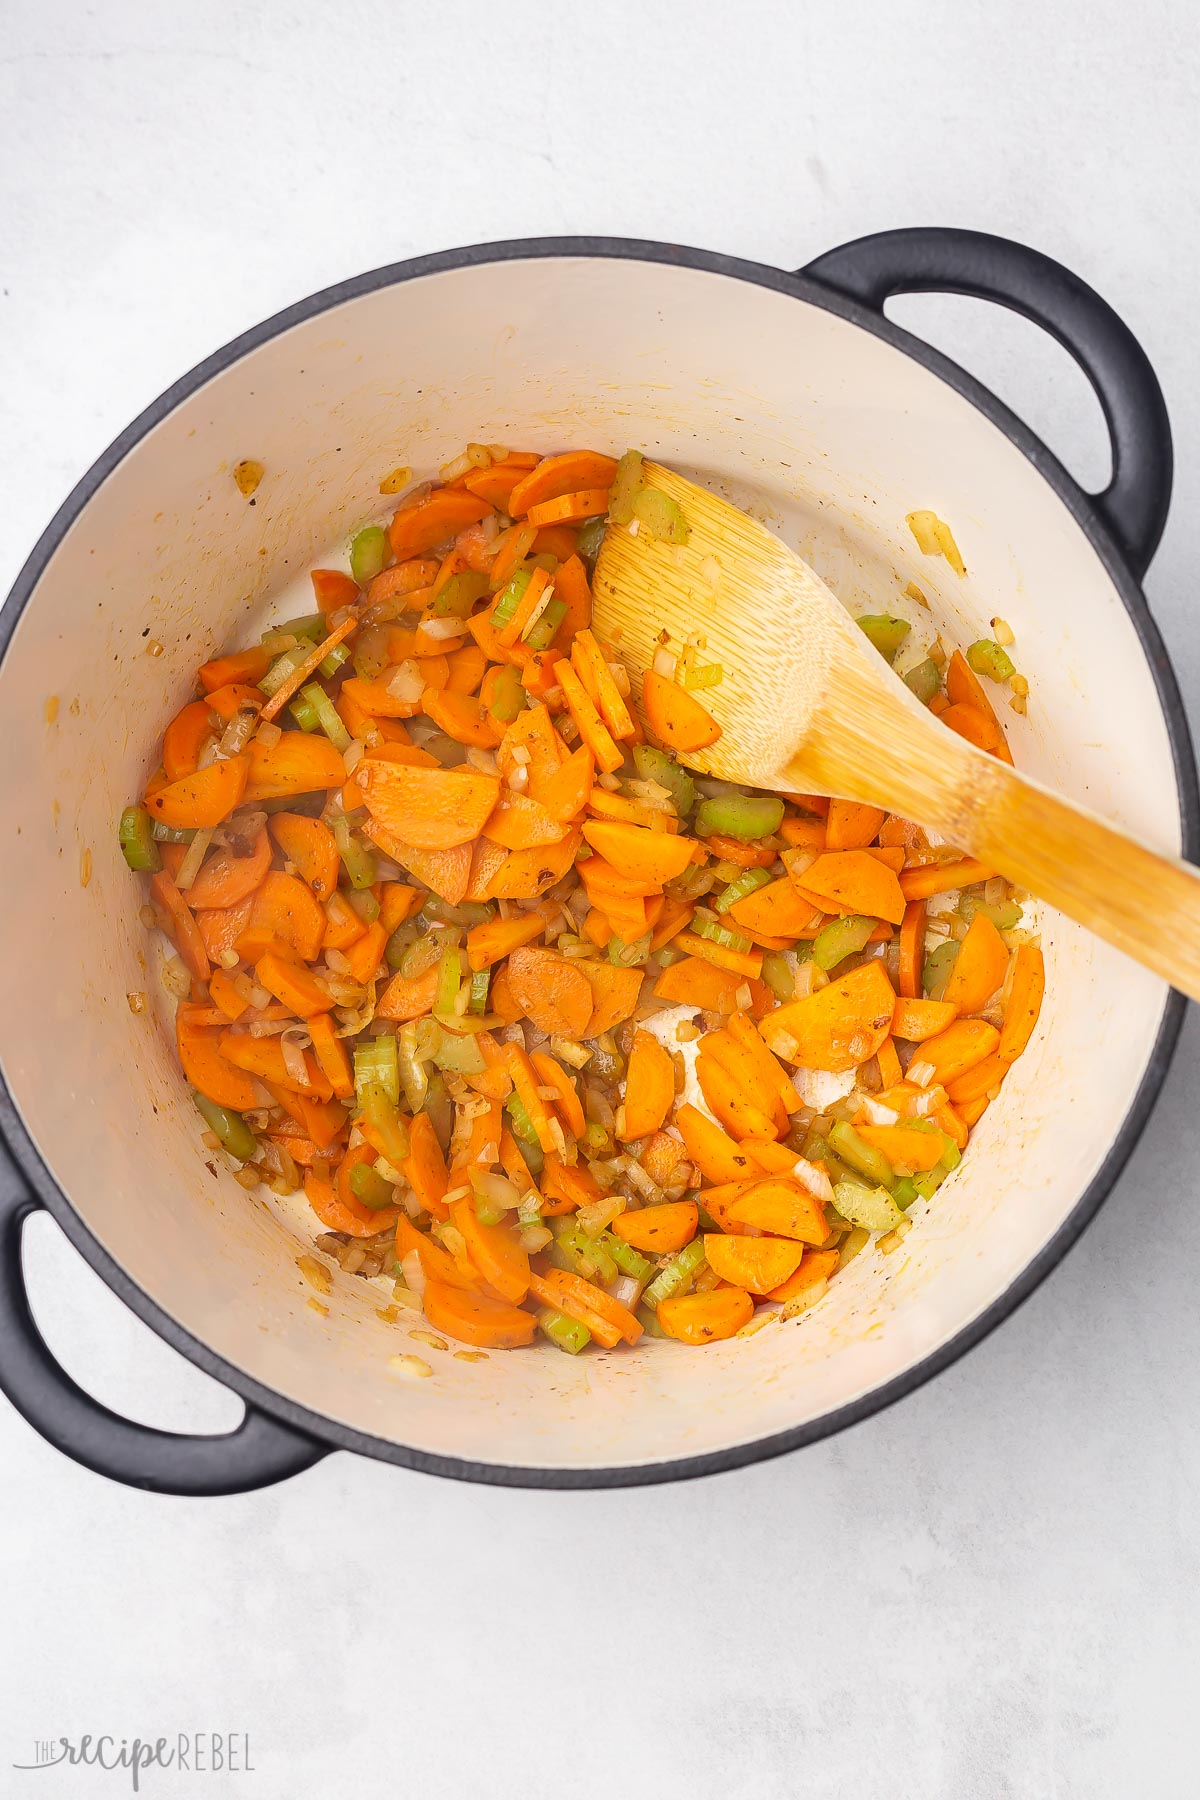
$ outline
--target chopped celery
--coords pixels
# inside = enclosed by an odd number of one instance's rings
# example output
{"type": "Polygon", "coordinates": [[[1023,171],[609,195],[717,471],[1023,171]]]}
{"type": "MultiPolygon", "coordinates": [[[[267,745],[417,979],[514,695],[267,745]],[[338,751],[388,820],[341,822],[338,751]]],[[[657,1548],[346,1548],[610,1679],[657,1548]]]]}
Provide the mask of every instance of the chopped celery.
{"type": "Polygon", "coordinates": [[[833,1124],[829,1132],[828,1143],[844,1164],[878,1186],[890,1189],[895,1178],[891,1165],[882,1153],[866,1142],[849,1123],[839,1120],[833,1124]]]}
{"type": "Polygon", "coordinates": [[[492,613],[491,622],[494,628],[498,630],[511,621],[528,586],[531,578],[531,571],[527,568],[519,568],[512,576],[505,586],[500,590],[492,613]]]}
{"type": "Polygon", "coordinates": [[[926,704],[940,691],[941,677],[939,667],[931,658],[927,658],[907,671],[903,677],[905,683],[919,700],[926,704]]]}
{"type": "Polygon", "coordinates": [[[448,945],[442,950],[432,1011],[435,1017],[453,1017],[462,981],[462,955],[457,945],[448,945]]]}
{"type": "Polygon", "coordinates": [[[892,1198],[897,1206],[906,1211],[913,1203],[918,1196],[918,1191],[914,1180],[909,1177],[900,1177],[891,1190],[892,1198]]]}
{"type": "Polygon", "coordinates": [[[380,912],[379,902],[369,887],[362,890],[352,889],[347,898],[349,903],[366,924],[374,923],[380,912]]]}
{"type": "Polygon", "coordinates": [[[834,1204],[840,1215],[852,1224],[873,1232],[890,1230],[900,1223],[904,1215],[887,1190],[881,1187],[868,1188],[853,1180],[840,1180],[834,1186],[834,1204]]]}
{"type": "Polygon", "coordinates": [[[653,934],[647,933],[632,942],[627,942],[616,935],[610,938],[607,947],[607,955],[610,963],[622,967],[633,967],[645,965],[649,954],[653,934]]]}
{"type": "Polygon", "coordinates": [[[339,751],[345,752],[352,740],[349,732],[328,695],[319,683],[311,682],[300,690],[301,696],[315,712],[319,727],[339,751]]]}
{"type": "Polygon", "coordinates": [[[818,967],[826,971],[835,967],[848,956],[863,949],[869,941],[879,921],[869,917],[850,915],[829,921],[819,932],[813,944],[812,959],[818,967]]]}
{"type": "Polygon", "coordinates": [[[277,629],[301,639],[306,639],[315,644],[327,634],[328,628],[323,614],[318,612],[292,619],[285,622],[277,629]]]}
{"type": "Polygon", "coordinates": [[[128,867],[135,872],[157,873],[163,865],[148,811],[141,804],[127,807],[121,814],[119,825],[119,843],[128,867]]]}
{"type": "Polygon", "coordinates": [[[320,725],[319,717],[310,700],[305,697],[305,693],[302,689],[289,703],[289,709],[294,720],[301,730],[310,733],[316,731],[320,725]]]}
{"type": "Polygon", "coordinates": [[[680,685],[689,690],[700,690],[718,685],[724,680],[724,670],[722,665],[715,663],[696,664],[691,662],[677,676],[680,685]]]}
{"type": "Polygon", "coordinates": [[[154,820],[152,827],[152,836],[156,842],[182,843],[186,844],[191,842],[196,835],[195,828],[176,828],[170,827],[158,820],[154,820]]]}
{"type": "Polygon", "coordinates": [[[319,673],[327,679],[332,678],[340,667],[349,659],[351,652],[343,641],[335,645],[323,659],[318,666],[319,673]]]}
{"type": "Polygon", "coordinates": [[[952,1139],[946,1137],[941,1163],[948,1173],[954,1170],[961,1161],[961,1152],[952,1139]]]}
{"type": "Polygon", "coordinates": [[[690,816],[695,804],[695,786],[691,775],[667,752],[648,744],[633,745],[633,760],[640,779],[654,782],[668,790],[678,816],[682,819],[690,816]]]}
{"type": "Polygon", "coordinates": [[[643,458],[640,452],[632,449],[625,452],[618,462],[609,496],[609,518],[616,524],[627,525],[633,520],[635,501],[643,486],[643,458]]]}
{"type": "Polygon", "coordinates": [[[941,999],[960,948],[959,941],[948,938],[926,957],[923,968],[922,982],[926,998],[941,999]]]}
{"type": "Polygon", "coordinates": [[[601,546],[607,524],[607,518],[600,516],[587,521],[580,530],[577,545],[577,552],[589,569],[593,567],[601,546]]]}
{"type": "Polygon", "coordinates": [[[558,1348],[574,1356],[582,1351],[591,1340],[591,1332],[582,1323],[551,1307],[541,1307],[536,1314],[538,1326],[547,1338],[558,1348]]]}
{"type": "Polygon", "coordinates": [[[386,1159],[395,1166],[401,1166],[409,1154],[410,1145],[406,1121],[383,1087],[375,1082],[367,1082],[362,1087],[360,1104],[363,1117],[381,1146],[386,1159]]]}
{"type": "Polygon", "coordinates": [[[551,598],[544,607],[533,626],[526,633],[524,639],[527,648],[535,652],[548,649],[554,637],[567,615],[566,603],[556,598],[551,598]]]}
{"type": "Polygon", "coordinates": [[[885,614],[866,614],[858,617],[856,622],[873,645],[890,665],[895,657],[911,630],[910,624],[903,619],[885,614]]]}
{"type": "Polygon", "coordinates": [[[651,538],[674,545],[684,545],[689,541],[690,531],[683,514],[677,503],[660,490],[642,487],[633,498],[633,512],[640,525],[651,538]]]}
{"type": "Polygon", "coordinates": [[[472,973],[470,982],[469,1011],[474,1014],[481,1015],[486,1014],[491,972],[488,967],[472,973]]]}
{"type": "Polygon", "coordinates": [[[762,967],[762,978],[776,998],[783,1003],[795,999],[795,976],[787,952],[769,951],[764,953],[762,967]]]}
{"type": "Polygon", "coordinates": [[[450,925],[463,926],[474,926],[488,923],[495,915],[495,908],[487,903],[465,901],[455,906],[436,895],[430,894],[422,906],[421,912],[429,919],[434,919],[450,925]]]}
{"type": "Polygon", "coordinates": [[[664,1339],[667,1335],[657,1318],[656,1311],[643,1301],[635,1308],[636,1316],[643,1327],[647,1335],[664,1339]]]}
{"type": "Polygon", "coordinates": [[[306,659],[311,652],[311,645],[304,642],[283,653],[272,662],[257,684],[261,691],[268,696],[272,696],[306,659]]]}
{"type": "Polygon", "coordinates": [[[253,1159],[259,1150],[258,1141],[245,1122],[241,1114],[217,1104],[198,1092],[193,1091],[193,1101],[210,1129],[219,1139],[223,1148],[237,1160],[244,1163],[253,1159]]]}
{"type": "Polygon", "coordinates": [[[993,640],[981,639],[971,643],[966,652],[967,663],[975,673],[1000,683],[1009,681],[1015,673],[1015,667],[1006,650],[993,640]]]}
{"type": "Polygon", "coordinates": [[[919,1174],[914,1177],[914,1185],[918,1194],[927,1199],[931,1198],[949,1174],[961,1160],[961,1156],[956,1145],[947,1136],[942,1158],[933,1170],[919,1174]]]}
{"type": "Polygon", "coordinates": [[[436,934],[431,934],[419,936],[407,946],[401,958],[399,970],[406,980],[414,979],[424,973],[440,960],[441,951],[436,934]]]}
{"type": "Polygon", "coordinates": [[[686,1290],[697,1274],[705,1256],[703,1237],[698,1236],[676,1254],[648,1286],[643,1295],[643,1303],[653,1309],[663,1300],[686,1290]]]}
{"type": "Polygon", "coordinates": [[[350,1188],[360,1202],[375,1211],[393,1205],[395,1200],[395,1189],[370,1164],[360,1163],[351,1168],[349,1179],[350,1188]]]}
{"type": "Polygon", "coordinates": [[[352,831],[344,814],[340,815],[331,822],[331,827],[341,860],[353,888],[357,890],[368,890],[377,879],[375,856],[352,831]]]}
{"type": "Polygon", "coordinates": [[[721,835],[748,842],[762,838],[777,831],[783,819],[784,805],[782,800],[764,797],[733,794],[703,800],[696,813],[695,830],[700,837],[721,835]]]}
{"type": "Polygon", "coordinates": [[[521,669],[515,665],[502,665],[497,669],[487,710],[495,720],[505,723],[511,722],[527,704],[527,696],[521,678],[521,669]]]}
{"type": "Polygon", "coordinates": [[[475,1035],[468,1030],[460,1035],[445,1029],[433,1060],[438,1068],[445,1072],[465,1075],[482,1073],[487,1065],[475,1035]]]}
{"type": "Polygon", "coordinates": [[[611,1232],[606,1231],[600,1234],[600,1240],[621,1272],[644,1284],[650,1281],[656,1268],[644,1255],[611,1232]]]}
{"type": "Polygon", "coordinates": [[[992,904],[985,901],[978,895],[967,893],[962,895],[958,907],[959,915],[969,923],[979,915],[986,917],[1000,931],[1015,929],[1019,925],[1023,916],[1022,907],[1012,900],[992,904]]]}
{"type": "Polygon", "coordinates": [[[360,1110],[366,1111],[365,1095],[368,1088],[379,1088],[393,1106],[398,1105],[400,1091],[397,1037],[389,1033],[358,1044],[354,1051],[354,1076],[357,1100],[360,1110]]]}
{"type": "Polygon", "coordinates": [[[714,910],[724,915],[735,904],[769,883],[774,879],[767,870],[758,868],[746,869],[722,891],[721,895],[712,902],[714,910]]]}
{"type": "Polygon", "coordinates": [[[604,1242],[598,1237],[589,1237],[575,1219],[570,1219],[556,1234],[556,1242],[577,1272],[586,1279],[598,1281],[605,1285],[615,1280],[618,1274],[617,1263],[604,1242]]]}
{"type": "Polygon", "coordinates": [[[485,572],[465,569],[453,575],[446,581],[435,597],[433,608],[434,616],[467,618],[476,602],[488,592],[488,578],[485,572]]]}
{"type": "Polygon", "coordinates": [[[691,928],[695,934],[729,950],[746,953],[752,949],[752,940],[745,936],[713,921],[697,917],[693,919],[691,928]]]}
{"type": "Polygon", "coordinates": [[[364,588],[381,572],[388,562],[390,552],[386,532],[380,526],[366,526],[352,538],[349,555],[351,576],[360,588],[364,588]]]}
{"type": "Polygon", "coordinates": [[[514,1090],[504,1104],[511,1120],[513,1136],[517,1139],[525,1160],[535,1177],[543,1166],[544,1156],[534,1127],[522,1100],[514,1090]]]}

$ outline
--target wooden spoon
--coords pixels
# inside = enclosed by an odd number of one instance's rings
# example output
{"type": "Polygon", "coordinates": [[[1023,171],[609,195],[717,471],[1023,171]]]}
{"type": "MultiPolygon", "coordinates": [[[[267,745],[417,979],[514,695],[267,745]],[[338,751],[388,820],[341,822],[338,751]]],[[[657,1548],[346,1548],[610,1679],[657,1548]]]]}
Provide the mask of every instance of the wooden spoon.
{"type": "Polygon", "coordinates": [[[594,592],[598,630],[627,658],[635,689],[665,630],[677,646],[698,632],[706,643],[700,660],[722,665],[722,682],[696,694],[724,729],[712,747],[685,756],[688,765],[713,777],[784,792],[827,794],[885,807],[923,824],[1112,943],[1194,999],[1200,1000],[1200,870],[1158,853],[943,727],[898,678],[824,583],[770,531],[733,506],[660,465],[645,463],[645,482],[677,503],[690,530],[687,545],[672,545],[616,525],[607,529],[597,564],[594,592]]]}

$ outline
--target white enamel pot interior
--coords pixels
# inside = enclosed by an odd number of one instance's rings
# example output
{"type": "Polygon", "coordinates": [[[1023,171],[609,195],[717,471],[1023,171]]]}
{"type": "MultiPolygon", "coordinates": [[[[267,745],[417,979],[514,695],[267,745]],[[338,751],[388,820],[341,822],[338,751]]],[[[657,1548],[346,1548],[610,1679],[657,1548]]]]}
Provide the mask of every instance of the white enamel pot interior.
{"type": "Polygon", "coordinates": [[[429,1349],[376,1316],[382,1290],[338,1273],[322,1316],[296,1266],[315,1229],[305,1205],[254,1196],[207,1167],[196,1115],[175,1061],[167,1005],[135,1017],[126,994],[156,988],[156,955],[137,914],[143,897],[117,850],[115,820],[151,772],[162,727],[190,694],[198,661],[253,638],[311,566],[343,559],[349,531],[380,512],[379,478],[401,462],[426,477],[470,438],[541,449],[636,446],[762,511],[789,542],[802,545],[855,611],[893,609],[906,581],[919,581],[948,640],[970,642],[997,610],[1011,622],[1032,693],[1028,719],[1005,714],[1017,763],[1169,851],[1181,849],[1182,777],[1133,582],[1065,476],[1038,473],[1007,416],[927,351],[800,281],[691,252],[571,245],[472,252],[388,271],[299,308],[222,353],[140,420],[55,523],[33,563],[0,671],[0,779],[7,850],[0,1061],[11,1102],[10,1147],[77,1243],[153,1324],[252,1400],[321,1440],[452,1473],[510,1482],[613,1483],[722,1467],[809,1439],[880,1404],[946,1361],[1026,1292],[1093,1211],[1145,1113],[1147,1071],[1169,1045],[1173,1012],[1162,983],[1061,918],[1044,919],[1048,994],[1038,1034],[975,1133],[969,1154],[895,1254],[863,1253],[809,1315],[700,1352],[667,1343],[571,1359],[548,1347],[468,1363],[429,1349]],[[925,505],[950,521],[970,571],[966,580],[918,553],[903,519],[925,505]],[[260,459],[266,477],[249,505],[230,476],[239,458],[260,459]],[[408,1349],[429,1358],[433,1379],[402,1381],[388,1359],[408,1349]]]}

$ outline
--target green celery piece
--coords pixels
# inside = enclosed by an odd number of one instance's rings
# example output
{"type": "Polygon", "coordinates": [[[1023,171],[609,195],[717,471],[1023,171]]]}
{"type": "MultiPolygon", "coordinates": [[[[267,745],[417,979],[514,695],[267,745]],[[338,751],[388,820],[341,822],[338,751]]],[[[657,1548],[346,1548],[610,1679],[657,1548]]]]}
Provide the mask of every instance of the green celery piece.
{"type": "Polygon", "coordinates": [[[784,802],[780,799],[734,794],[705,799],[696,811],[695,830],[698,836],[724,835],[745,842],[752,842],[778,831],[784,815],[784,802]]]}
{"type": "MultiPolygon", "coordinates": [[[[195,836],[195,828],[172,828],[155,819],[152,826],[152,836],[157,843],[167,842],[189,844],[195,836]]],[[[292,802],[280,802],[280,810],[292,802]]]]}
{"type": "Polygon", "coordinates": [[[1015,667],[1006,650],[993,640],[979,639],[972,643],[966,651],[966,662],[975,673],[999,683],[1008,682],[1015,672],[1015,667]]]}
{"type": "Polygon", "coordinates": [[[502,723],[511,722],[527,704],[527,695],[521,680],[521,670],[515,665],[503,665],[498,668],[487,708],[492,717],[502,723]]]}
{"type": "Polygon", "coordinates": [[[745,953],[752,949],[752,940],[745,936],[729,928],[705,919],[693,918],[691,929],[697,935],[727,949],[745,953]]]}
{"type": "Polygon", "coordinates": [[[591,1333],[585,1325],[554,1308],[542,1306],[536,1314],[538,1326],[546,1337],[559,1349],[573,1355],[579,1354],[591,1340],[591,1333]]]}
{"type": "Polygon", "coordinates": [[[840,1215],[851,1223],[873,1232],[893,1229],[905,1216],[888,1191],[882,1187],[868,1188],[855,1181],[838,1181],[834,1189],[834,1204],[840,1215]]]}
{"type": "Polygon", "coordinates": [[[617,935],[610,937],[607,947],[607,955],[610,963],[622,967],[632,967],[644,965],[649,955],[652,933],[647,933],[628,944],[617,935]]]}
{"type": "Polygon", "coordinates": [[[486,1015],[491,973],[489,967],[472,972],[470,984],[469,1011],[476,1015],[486,1015]]]}
{"type": "Polygon", "coordinates": [[[525,634],[524,641],[528,649],[536,652],[548,649],[567,614],[566,603],[556,598],[551,598],[530,630],[525,634]]]}
{"type": "Polygon", "coordinates": [[[654,1274],[654,1266],[642,1253],[609,1231],[604,1231],[597,1237],[622,1273],[642,1283],[648,1283],[654,1274]]]}
{"type": "Polygon", "coordinates": [[[663,1339],[667,1336],[657,1318],[656,1310],[642,1301],[635,1310],[635,1314],[647,1335],[663,1339]]]}
{"type": "Polygon", "coordinates": [[[830,1129],[828,1143],[844,1164],[876,1185],[890,1189],[895,1179],[891,1165],[882,1153],[869,1144],[846,1122],[838,1120],[830,1129]]]}
{"type": "Polygon", "coordinates": [[[393,1166],[400,1167],[409,1154],[410,1146],[407,1125],[396,1104],[382,1086],[375,1082],[366,1082],[361,1091],[361,1107],[363,1115],[383,1146],[383,1153],[393,1166]]]}
{"type": "Polygon", "coordinates": [[[795,998],[795,977],[786,952],[770,951],[763,953],[762,978],[779,1001],[787,1003],[795,998]]]}
{"type": "Polygon", "coordinates": [[[349,732],[325,690],[317,682],[310,682],[300,690],[301,697],[312,708],[320,728],[338,750],[344,753],[349,747],[352,740],[349,732]]]}
{"type": "Polygon", "coordinates": [[[897,1180],[892,1190],[892,1198],[897,1206],[906,1211],[913,1203],[918,1196],[918,1191],[914,1180],[909,1177],[903,1177],[897,1180]]]}
{"type": "Polygon", "coordinates": [[[434,1017],[447,1017],[453,1015],[462,980],[462,955],[457,945],[448,945],[442,950],[433,1006],[434,1017]]]}
{"type": "Polygon", "coordinates": [[[450,577],[439,591],[434,601],[434,615],[440,617],[467,618],[476,602],[488,592],[488,578],[485,572],[472,570],[463,570],[450,577]]]}
{"type": "Polygon", "coordinates": [[[618,462],[609,496],[609,520],[619,525],[628,525],[634,517],[635,502],[644,482],[642,455],[638,450],[626,450],[618,462]]]}
{"type": "Polygon", "coordinates": [[[517,1139],[523,1155],[532,1173],[536,1176],[543,1166],[544,1155],[534,1127],[522,1100],[515,1090],[504,1104],[511,1120],[513,1135],[517,1139]]]}
{"type": "Polygon", "coordinates": [[[884,614],[863,614],[856,619],[857,624],[886,661],[891,664],[911,630],[911,625],[901,618],[884,614]]]}
{"type": "Polygon", "coordinates": [[[318,666],[318,672],[327,679],[332,678],[340,667],[349,659],[351,653],[344,642],[340,642],[331,649],[318,666]]]}
{"type": "Polygon", "coordinates": [[[689,773],[667,752],[648,744],[633,745],[633,758],[639,779],[654,782],[668,790],[678,816],[683,820],[690,815],[695,805],[696,792],[693,780],[689,773]]]}
{"type": "Polygon", "coordinates": [[[124,809],[119,820],[119,843],[127,865],[134,872],[156,873],[162,868],[162,861],[154,833],[152,820],[146,808],[139,804],[124,809]]]}
{"type": "Polygon", "coordinates": [[[302,690],[289,701],[289,709],[295,722],[301,730],[310,733],[319,729],[320,722],[316,711],[302,690]]]}
{"type": "Polygon", "coordinates": [[[319,642],[329,632],[323,614],[318,612],[309,615],[305,615],[286,621],[276,629],[291,634],[297,638],[306,639],[313,644],[319,642]]]}
{"type": "Polygon", "coordinates": [[[643,1303],[655,1310],[661,1301],[686,1290],[694,1279],[704,1259],[704,1239],[698,1236],[676,1254],[649,1285],[642,1296],[643,1303]]]}
{"type": "Polygon", "coordinates": [[[440,960],[441,952],[436,934],[420,935],[406,947],[400,962],[399,971],[406,980],[414,979],[424,973],[440,960]]]}
{"type": "Polygon", "coordinates": [[[475,1036],[468,1031],[459,1036],[448,1030],[444,1030],[441,1043],[433,1059],[437,1067],[444,1072],[465,1075],[482,1073],[486,1066],[485,1059],[475,1036]]]}
{"type": "Polygon", "coordinates": [[[341,860],[353,888],[362,891],[370,888],[377,879],[377,867],[374,855],[351,830],[345,815],[340,815],[332,821],[331,827],[341,860]]]}
{"type": "Polygon", "coordinates": [[[284,652],[272,662],[257,684],[260,690],[269,697],[273,695],[306,659],[311,652],[311,644],[303,642],[284,652]]]}
{"type": "Polygon", "coordinates": [[[379,903],[370,888],[352,889],[347,897],[349,903],[367,925],[375,922],[380,912],[379,903]]]}
{"type": "Polygon", "coordinates": [[[819,931],[813,943],[812,959],[818,967],[826,971],[833,969],[848,956],[863,949],[869,941],[879,921],[865,916],[850,915],[832,920],[819,931]]]}
{"type": "Polygon", "coordinates": [[[193,1091],[193,1101],[209,1128],[219,1139],[223,1148],[237,1160],[244,1163],[253,1159],[257,1154],[259,1147],[258,1141],[245,1122],[241,1114],[217,1104],[198,1092],[193,1091]]]}
{"type": "Polygon", "coordinates": [[[580,529],[577,546],[577,553],[591,571],[594,567],[599,552],[607,525],[607,517],[601,516],[587,521],[580,529]]]}
{"type": "Polygon", "coordinates": [[[361,1203],[374,1210],[378,1210],[393,1205],[395,1201],[395,1189],[369,1164],[359,1163],[350,1170],[349,1184],[354,1195],[361,1203]]]}
{"type": "Polygon", "coordinates": [[[1019,925],[1023,916],[1023,910],[1017,902],[1010,900],[998,903],[987,903],[979,896],[967,893],[962,895],[958,907],[959,915],[969,923],[977,916],[983,915],[1000,931],[1013,929],[1019,925]]]}
{"type": "Polygon", "coordinates": [[[386,533],[381,526],[368,526],[361,529],[352,539],[349,556],[351,575],[360,588],[364,588],[381,572],[389,560],[390,550],[386,533]]]}
{"type": "Polygon", "coordinates": [[[685,545],[690,539],[690,529],[678,504],[660,490],[642,487],[633,498],[633,512],[642,527],[651,538],[674,545],[685,545]]]}
{"type": "Polygon", "coordinates": [[[941,675],[937,664],[931,659],[927,658],[904,673],[903,679],[905,683],[919,700],[926,704],[939,692],[941,684],[941,675]]]}
{"type": "Polygon", "coordinates": [[[771,882],[774,878],[766,869],[752,868],[744,871],[724,889],[720,896],[712,902],[713,907],[718,913],[725,914],[735,904],[771,882]]]}
{"type": "Polygon", "coordinates": [[[947,939],[925,958],[922,975],[922,983],[926,997],[936,999],[942,997],[960,947],[957,940],[947,939]]]}
{"type": "Polygon", "coordinates": [[[527,568],[519,568],[499,592],[492,614],[491,621],[493,627],[498,630],[511,621],[528,586],[532,572],[527,568]]]}
{"type": "Polygon", "coordinates": [[[365,1111],[365,1095],[368,1087],[378,1087],[393,1107],[398,1105],[400,1092],[397,1037],[393,1032],[357,1043],[354,1052],[354,1078],[358,1103],[365,1111]]]}

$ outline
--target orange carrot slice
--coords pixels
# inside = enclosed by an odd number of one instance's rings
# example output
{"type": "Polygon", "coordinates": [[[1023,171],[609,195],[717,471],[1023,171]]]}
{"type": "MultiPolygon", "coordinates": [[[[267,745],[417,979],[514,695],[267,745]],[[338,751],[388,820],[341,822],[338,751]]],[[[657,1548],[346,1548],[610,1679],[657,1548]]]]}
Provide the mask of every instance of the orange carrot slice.
{"type": "Polygon", "coordinates": [[[750,1322],[754,1312],[754,1304],[748,1292],[732,1285],[705,1292],[671,1297],[660,1301],[656,1316],[661,1327],[668,1336],[686,1344],[698,1346],[730,1338],[750,1322]]]}

